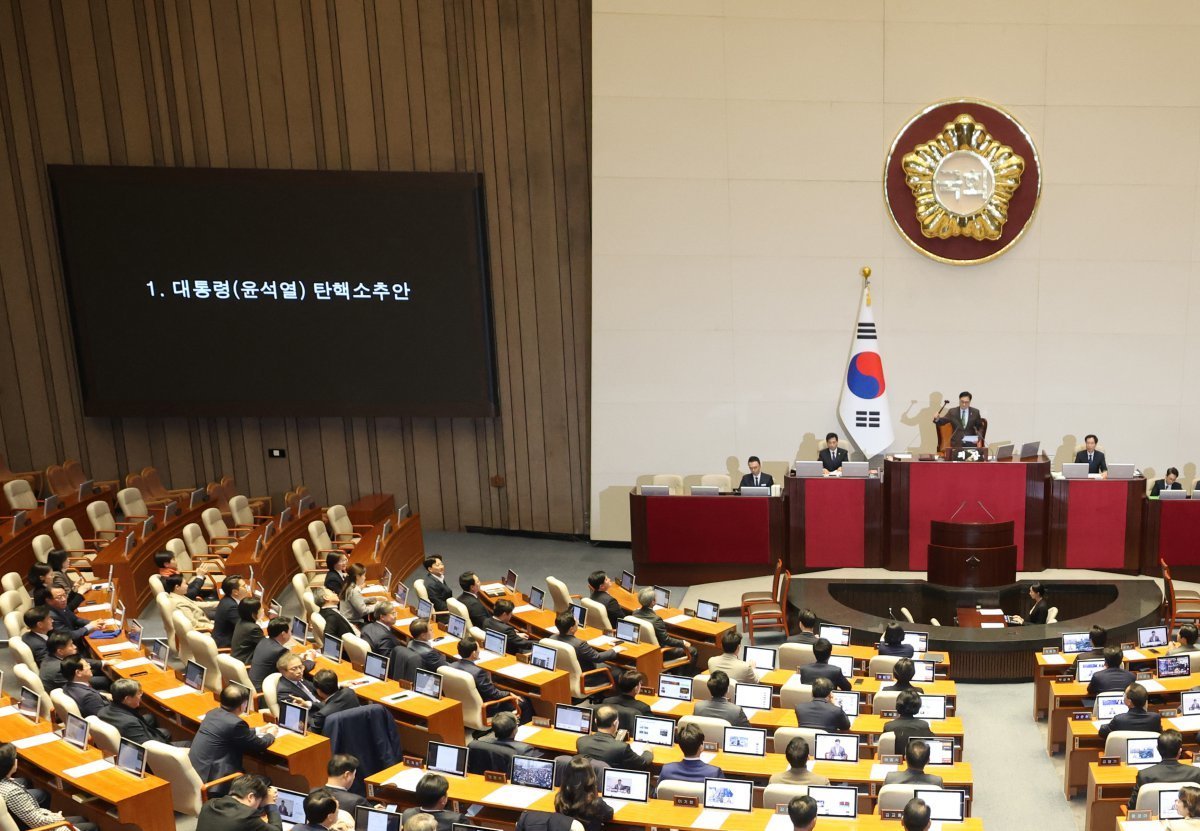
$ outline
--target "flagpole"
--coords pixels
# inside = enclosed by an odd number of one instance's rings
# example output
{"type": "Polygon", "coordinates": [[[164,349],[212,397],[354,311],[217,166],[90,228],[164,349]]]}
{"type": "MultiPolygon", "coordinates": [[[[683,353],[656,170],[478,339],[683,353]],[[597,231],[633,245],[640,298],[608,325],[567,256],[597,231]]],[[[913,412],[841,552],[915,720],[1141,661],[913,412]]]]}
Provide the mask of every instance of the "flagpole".
{"type": "Polygon", "coordinates": [[[860,271],[862,277],[864,281],[864,285],[866,292],[866,305],[871,306],[870,290],[870,277],[872,273],[872,269],[868,266],[863,266],[860,271]]]}

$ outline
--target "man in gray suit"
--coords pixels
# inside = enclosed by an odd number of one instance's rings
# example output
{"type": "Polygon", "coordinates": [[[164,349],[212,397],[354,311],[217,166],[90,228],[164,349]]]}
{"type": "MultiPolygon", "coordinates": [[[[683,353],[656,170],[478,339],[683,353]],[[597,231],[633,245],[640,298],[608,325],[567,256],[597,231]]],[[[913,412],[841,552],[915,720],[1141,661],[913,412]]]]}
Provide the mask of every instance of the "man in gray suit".
{"type": "Polygon", "coordinates": [[[968,391],[962,391],[959,397],[959,407],[949,411],[944,415],[935,416],[933,420],[936,425],[949,423],[954,427],[950,442],[951,447],[961,447],[964,443],[964,437],[981,437],[983,426],[980,411],[972,406],[972,394],[968,391]]]}
{"type": "Polygon", "coordinates": [[[928,744],[920,739],[910,740],[905,751],[906,770],[888,772],[883,785],[902,784],[929,785],[941,787],[943,783],[942,777],[931,774],[926,774],[924,770],[929,760],[930,753],[928,744]]]}
{"type": "Polygon", "coordinates": [[[649,750],[638,755],[627,743],[616,740],[615,735],[618,728],[619,715],[615,706],[603,705],[595,710],[593,718],[594,733],[580,737],[577,741],[577,752],[587,758],[602,761],[615,768],[644,771],[649,770],[653,755],[649,750]]]}
{"type": "Polygon", "coordinates": [[[818,677],[811,682],[812,701],[797,704],[795,708],[798,726],[818,728],[827,732],[844,732],[850,729],[850,720],[844,711],[830,700],[833,687],[832,683],[828,678],[818,677]]]}
{"type": "Polygon", "coordinates": [[[731,628],[723,634],[721,640],[722,654],[709,657],[708,668],[710,672],[721,670],[735,683],[759,683],[752,666],[737,656],[742,642],[742,634],[731,628]]]}
{"type": "Polygon", "coordinates": [[[220,707],[208,712],[201,723],[190,748],[189,757],[201,781],[208,782],[244,769],[242,759],[245,752],[258,753],[270,746],[278,733],[275,725],[268,725],[256,732],[241,717],[248,710],[250,695],[243,687],[231,684],[225,687],[220,694],[220,707]]]}
{"type": "Polygon", "coordinates": [[[715,670],[710,673],[707,685],[711,697],[710,701],[697,701],[694,706],[695,715],[704,717],[722,719],[735,727],[749,727],[750,723],[743,709],[730,701],[726,697],[730,684],[729,677],[723,670],[715,670]]]}

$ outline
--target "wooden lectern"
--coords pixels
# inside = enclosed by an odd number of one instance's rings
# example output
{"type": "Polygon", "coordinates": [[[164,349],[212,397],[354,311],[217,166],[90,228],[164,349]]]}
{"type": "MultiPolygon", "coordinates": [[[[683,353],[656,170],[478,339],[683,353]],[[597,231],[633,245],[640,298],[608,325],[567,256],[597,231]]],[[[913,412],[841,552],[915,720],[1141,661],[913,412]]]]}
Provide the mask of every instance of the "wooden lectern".
{"type": "Polygon", "coordinates": [[[973,588],[1008,585],[1016,582],[1017,547],[1014,543],[1014,521],[971,523],[961,523],[932,520],[928,555],[927,580],[931,583],[950,587],[973,588]]]}

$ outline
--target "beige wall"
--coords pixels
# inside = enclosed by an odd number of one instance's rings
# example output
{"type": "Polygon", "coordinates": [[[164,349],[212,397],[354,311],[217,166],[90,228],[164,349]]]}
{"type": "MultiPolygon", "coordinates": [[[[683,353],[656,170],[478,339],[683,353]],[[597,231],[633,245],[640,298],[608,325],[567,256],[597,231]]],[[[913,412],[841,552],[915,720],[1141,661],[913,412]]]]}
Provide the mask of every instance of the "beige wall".
{"type": "Polygon", "coordinates": [[[968,387],[991,424],[990,440],[1038,440],[1059,457],[1087,432],[1099,433],[1112,461],[1133,461],[1159,474],[1172,464],[1195,476],[1196,431],[1184,416],[1200,406],[1200,4],[1189,2],[1017,2],[952,6],[883,0],[838,3],[779,0],[596,0],[594,7],[593,332],[592,537],[628,539],[627,489],[646,474],[720,472],[757,453],[777,475],[800,450],[815,454],[817,437],[838,429],[836,406],[856,312],[859,266],[873,266],[875,306],[899,449],[929,445],[932,433],[916,413],[968,387]],[[909,116],[940,98],[981,97],[1010,110],[1029,130],[1041,155],[1044,179],[1040,209],[1024,239],[996,262],[962,269],[938,264],[909,249],[889,223],[880,192],[886,149],[909,116]]]}

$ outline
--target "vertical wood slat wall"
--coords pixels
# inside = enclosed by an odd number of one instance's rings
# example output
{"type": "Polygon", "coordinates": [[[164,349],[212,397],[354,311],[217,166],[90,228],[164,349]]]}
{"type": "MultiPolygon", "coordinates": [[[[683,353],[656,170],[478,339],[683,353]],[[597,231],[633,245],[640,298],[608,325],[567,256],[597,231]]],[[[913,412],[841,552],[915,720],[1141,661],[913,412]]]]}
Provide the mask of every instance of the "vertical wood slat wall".
{"type": "MultiPolygon", "coordinates": [[[[426,527],[456,529],[468,525],[566,533],[584,532],[588,484],[590,281],[590,0],[0,0],[0,435],[0,446],[13,469],[36,469],[75,456],[95,478],[115,478],[154,464],[171,486],[186,486],[231,473],[244,491],[277,495],[302,482],[323,502],[350,501],[367,492],[389,491],[421,512],[426,527]],[[484,171],[501,414],[495,419],[355,418],[86,418],[82,415],[45,167],[52,163],[422,171],[484,171]],[[267,460],[269,447],[287,448],[286,460],[267,460]],[[505,487],[491,487],[493,475],[504,476],[505,487]]],[[[198,358],[197,383],[238,382],[260,356],[239,358],[231,343],[198,358]]],[[[392,378],[420,372],[420,356],[386,356],[377,371],[392,378]]],[[[320,349],[319,338],[301,332],[266,362],[284,360],[290,348],[320,349]]],[[[139,348],[156,349],[114,326],[114,335],[128,338],[132,362],[139,348]]]]}

